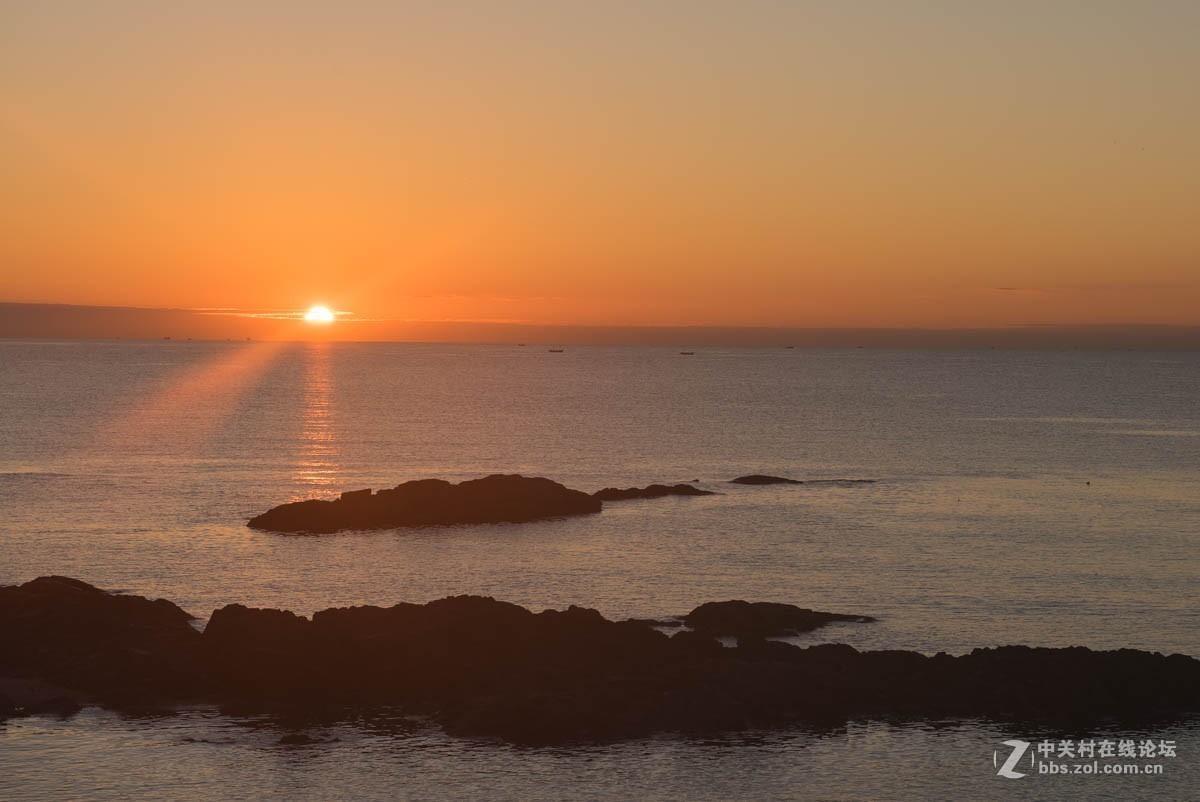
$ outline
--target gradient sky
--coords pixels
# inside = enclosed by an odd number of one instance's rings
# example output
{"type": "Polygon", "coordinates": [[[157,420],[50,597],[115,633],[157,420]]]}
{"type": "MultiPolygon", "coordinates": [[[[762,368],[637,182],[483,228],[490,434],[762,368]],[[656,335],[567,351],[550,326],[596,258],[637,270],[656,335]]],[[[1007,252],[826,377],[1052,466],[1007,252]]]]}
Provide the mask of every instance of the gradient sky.
{"type": "Polygon", "coordinates": [[[0,300],[195,308],[298,309],[319,302],[369,318],[599,324],[957,327],[1042,323],[1200,323],[1200,3],[1192,2],[387,2],[0,2],[0,300]]]}

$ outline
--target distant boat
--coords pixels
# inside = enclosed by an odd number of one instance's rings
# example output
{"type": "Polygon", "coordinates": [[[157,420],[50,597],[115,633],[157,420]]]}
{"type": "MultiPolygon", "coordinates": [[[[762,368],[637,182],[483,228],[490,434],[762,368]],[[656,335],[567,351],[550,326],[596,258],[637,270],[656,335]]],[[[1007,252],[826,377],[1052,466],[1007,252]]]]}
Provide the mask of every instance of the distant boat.
{"type": "Polygon", "coordinates": [[[527,345],[524,343],[518,343],[518,347],[524,347],[527,345]]]}
{"type": "Polygon", "coordinates": [[[696,353],[693,351],[681,351],[680,354],[683,355],[693,355],[696,353]]]}
{"type": "Polygon", "coordinates": [[[789,345],[785,348],[790,350],[795,348],[795,346],[793,345],[789,345]]]}
{"type": "Polygon", "coordinates": [[[550,353],[563,353],[565,349],[558,348],[560,349],[548,349],[550,353]]]}

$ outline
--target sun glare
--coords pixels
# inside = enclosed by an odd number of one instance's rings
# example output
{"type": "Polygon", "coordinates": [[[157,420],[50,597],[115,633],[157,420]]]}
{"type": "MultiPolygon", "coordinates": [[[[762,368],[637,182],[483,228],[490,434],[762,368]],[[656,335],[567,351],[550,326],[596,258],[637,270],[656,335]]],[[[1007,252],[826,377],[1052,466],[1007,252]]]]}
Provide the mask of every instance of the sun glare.
{"type": "Polygon", "coordinates": [[[307,322],[316,323],[330,323],[334,321],[335,317],[334,313],[327,307],[318,305],[312,307],[305,313],[304,318],[307,322]]]}

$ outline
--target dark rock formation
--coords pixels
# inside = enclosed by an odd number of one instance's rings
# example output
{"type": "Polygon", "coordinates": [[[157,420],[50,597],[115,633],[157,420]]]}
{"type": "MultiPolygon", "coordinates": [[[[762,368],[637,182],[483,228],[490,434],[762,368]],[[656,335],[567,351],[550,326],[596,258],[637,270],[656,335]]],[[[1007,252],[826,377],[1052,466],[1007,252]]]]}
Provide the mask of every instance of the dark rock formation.
{"type": "Polygon", "coordinates": [[[757,638],[795,635],[814,630],[832,622],[856,622],[863,623],[876,621],[873,617],[822,612],[781,603],[759,602],[753,603],[741,600],[722,602],[708,602],[694,609],[684,619],[684,623],[696,631],[712,636],[735,636],[741,638],[757,638]]]}
{"type": "Polygon", "coordinates": [[[675,485],[653,484],[643,488],[627,488],[623,489],[611,487],[593,493],[591,497],[604,501],[617,501],[637,499],[651,499],[669,496],[700,496],[715,495],[714,491],[709,491],[697,488],[689,484],[680,483],[675,485]]]}
{"type": "Polygon", "coordinates": [[[250,527],[274,532],[323,534],[344,530],[358,530],[439,525],[522,522],[599,512],[601,501],[548,479],[515,475],[493,475],[481,479],[465,481],[456,485],[443,480],[431,479],[406,482],[394,488],[373,493],[369,489],[343,493],[338,500],[310,500],[281,505],[248,521],[250,527]]]}
{"type": "Polygon", "coordinates": [[[33,700],[24,704],[22,712],[26,714],[46,714],[67,717],[73,715],[81,710],[83,706],[76,694],[67,694],[33,700]]]}
{"type": "MultiPolygon", "coordinates": [[[[207,687],[207,677],[197,664],[202,636],[191,624],[192,617],[170,601],[107,593],[78,580],[50,575],[17,586],[0,588],[0,676],[31,677],[91,695],[113,705],[143,705],[158,699],[183,697],[207,687]]],[[[39,703],[51,704],[54,694],[39,703]]]]}
{"type": "Polygon", "coordinates": [[[730,483],[746,485],[796,484],[803,484],[803,481],[781,477],[758,474],[753,474],[736,478],[730,481],[730,483]]]}
{"type": "Polygon", "coordinates": [[[747,485],[798,484],[835,486],[856,486],[876,483],[876,479],[849,479],[845,478],[797,480],[781,477],[758,474],[753,474],[732,479],[729,483],[747,485]]]}
{"type": "Polygon", "coordinates": [[[37,678],[25,677],[0,676],[0,721],[7,717],[37,713],[54,713],[68,715],[79,710],[86,695],[78,691],[73,691],[37,678]]]}
{"type": "MultiPolygon", "coordinates": [[[[0,674],[52,677],[104,703],[151,698],[213,702],[241,712],[274,712],[293,720],[392,709],[429,716],[450,732],[536,744],[638,737],[662,731],[711,732],[802,723],[830,724],[856,717],[984,717],[1085,727],[1090,722],[1144,721],[1200,715],[1200,660],[1129,650],[982,648],[964,656],[929,656],[907,651],[860,652],[846,645],[799,647],[748,635],[728,649],[703,631],[681,631],[670,637],[640,622],[609,622],[594,610],[579,608],[538,613],[489,598],[460,596],[423,604],[328,609],[308,619],[283,611],[229,606],[215,612],[204,635],[192,631],[183,612],[168,603],[107,594],[74,580],[47,578],[0,591],[0,674]]],[[[693,611],[754,635],[803,626],[802,610],[723,603],[693,611]]]]}
{"type": "Polygon", "coordinates": [[[649,618],[629,618],[624,621],[628,623],[634,623],[653,627],[676,628],[684,626],[684,621],[680,618],[651,619],[649,618]]]}

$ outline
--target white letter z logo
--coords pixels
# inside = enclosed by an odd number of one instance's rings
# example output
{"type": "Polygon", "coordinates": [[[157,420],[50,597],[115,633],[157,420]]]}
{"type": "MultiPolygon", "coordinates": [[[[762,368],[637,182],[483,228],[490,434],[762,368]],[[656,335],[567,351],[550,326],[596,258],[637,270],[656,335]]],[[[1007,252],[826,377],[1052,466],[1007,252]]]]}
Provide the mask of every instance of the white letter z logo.
{"type": "MultiPolygon", "coordinates": [[[[1008,778],[1020,778],[1025,776],[1023,772],[1018,772],[1013,770],[1030,745],[1028,742],[1017,740],[1009,740],[1002,743],[1013,750],[1004,763],[998,770],[998,775],[1008,778]]],[[[997,752],[993,752],[994,764],[998,761],[997,752]]]]}

